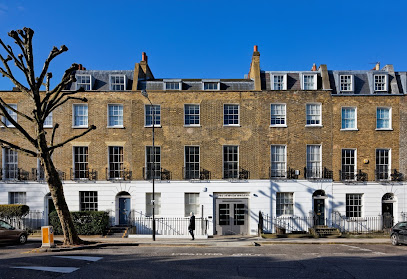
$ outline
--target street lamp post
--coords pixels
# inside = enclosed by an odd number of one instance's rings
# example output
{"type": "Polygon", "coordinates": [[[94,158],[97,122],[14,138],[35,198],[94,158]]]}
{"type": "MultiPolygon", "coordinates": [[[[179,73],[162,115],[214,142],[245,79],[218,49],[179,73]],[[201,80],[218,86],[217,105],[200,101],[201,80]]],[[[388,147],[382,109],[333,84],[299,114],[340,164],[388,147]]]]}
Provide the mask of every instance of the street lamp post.
{"type": "MultiPolygon", "coordinates": [[[[155,223],[155,141],[154,143],[155,131],[154,129],[155,125],[155,110],[154,106],[148,96],[148,94],[146,90],[142,90],[141,92],[142,96],[146,97],[149,102],[150,102],[152,111],[152,158],[153,156],[152,165],[152,215],[152,238],[154,242],[155,240],[155,230],[156,232],[155,223]]],[[[148,172],[148,167],[147,170],[148,172]]]]}

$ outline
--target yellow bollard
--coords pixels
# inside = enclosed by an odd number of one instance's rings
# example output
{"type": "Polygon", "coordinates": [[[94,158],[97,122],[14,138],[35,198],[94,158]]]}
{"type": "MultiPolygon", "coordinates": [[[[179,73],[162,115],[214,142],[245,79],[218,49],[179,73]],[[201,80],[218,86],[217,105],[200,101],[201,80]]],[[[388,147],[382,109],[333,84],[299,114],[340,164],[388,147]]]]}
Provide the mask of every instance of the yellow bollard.
{"type": "Polygon", "coordinates": [[[42,228],[41,226],[42,236],[42,248],[51,248],[55,247],[54,240],[54,236],[53,227],[51,226],[43,226],[42,228]]]}

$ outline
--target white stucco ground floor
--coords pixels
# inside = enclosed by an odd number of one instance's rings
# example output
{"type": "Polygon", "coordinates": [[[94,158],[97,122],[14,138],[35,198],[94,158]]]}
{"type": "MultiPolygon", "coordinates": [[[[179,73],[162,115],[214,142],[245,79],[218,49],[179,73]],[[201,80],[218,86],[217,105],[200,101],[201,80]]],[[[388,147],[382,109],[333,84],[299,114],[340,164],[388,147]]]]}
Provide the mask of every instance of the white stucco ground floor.
{"type": "MultiPolygon", "coordinates": [[[[195,216],[205,224],[200,233],[211,235],[237,234],[254,235],[258,234],[259,213],[275,226],[281,224],[292,230],[305,230],[300,223],[310,217],[315,225],[332,225],[332,219],[351,220],[363,220],[388,215],[396,222],[403,219],[406,211],[406,187],[404,183],[397,182],[353,184],[346,184],[329,181],[285,180],[268,180],[222,181],[154,181],[154,214],[156,219],[161,220],[167,219],[182,220],[189,216],[190,212],[194,212],[195,216]]],[[[153,186],[151,181],[111,182],[83,182],[65,181],[63,185],[66,200],[71,211],[90,210],[109,211],[112,225],[129,224],[137,226],[135,223],[152,217],[152,199],[153,186]]],[[[0,204],[25,203],[30,207],[30,211],[42,212],[42,225],[48,225],[48,214],[53,208],[47,184],[34,182],[1,182],[0,187],[0,204]]],[[[271,225],[270,231],[274,232],[276,228],[271,225]]],[[[181,234],[187,233],[186,228],[181,234]]]]}

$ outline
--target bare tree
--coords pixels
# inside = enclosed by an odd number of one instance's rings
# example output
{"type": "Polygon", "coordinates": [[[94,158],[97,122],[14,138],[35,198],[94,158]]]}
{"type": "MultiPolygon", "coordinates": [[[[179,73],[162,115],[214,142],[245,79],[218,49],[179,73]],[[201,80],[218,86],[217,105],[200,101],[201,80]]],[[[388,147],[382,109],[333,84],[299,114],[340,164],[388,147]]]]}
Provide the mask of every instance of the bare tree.
{"type": "Polygon", "coordinates": [[[29,142],[27,149],[24,144],[16,144],[8,140],[0,139],[0,146],[7,148],[23,153],[30,156],[39,158],[41,163],[44,167],[50,192],[61,223],[64,236],[64,245],[73,245],[82,243],[82,241],[78,236],[73,224],[69,209],[66,203],[63,191],[63,185],[51,158],[51,156],[55,149],[63,146],[73,140],[83,136],[97,127],[92,125],[85,131],[58,143],[54,143],[55,133],[59,126],[57,122],[53,127],[52,134],[48,140],[43,126],[45,120],[50,113],[70,100],[75,100],[87,102],[87,98],[77,97],[73,96],[79,91],[63,91],[69,83],[76,81],[74,71],[78,69],[78,65],[74,64],[64,72],[62,79],[54,89],[50,90],[50,81],[52,74],[48,72],[49,65],[53,59],[69,49],[64,45],[59,48],[53,47],[48,57],[45,61],[40,75],[37,78],[34,71],[34,62],[32,41],[34,33],[32,29],[24,27],[23,30],[11,31],[7,35],[12,38],[19,48],[20,54],[16,55],[12,47],[5,44],[0,38],[0,43],[6,52],[6,58],[0,54],[0,59],[4,67],[0,67],[0,73],[4,77],[10,79],[19,90],[26,95],[31,111],[25,113],[8,105],[0,96],[0,115],[2,116],[0,123],[7,129],[13,133],[29,142]],[[15,66],[24,74],[26,81],[22,82],[18,81],[13,74],[8,62],[14,62],[15,66]],[[19,116],[24,118],[30,127],[17,122],[9,113],[13,112],[19,116]],[[6,124],[7,120],[14,128],[9,128],[6,124]],[[44,84],[46,88],[45,92],[40,90],[44,84]],[[36,127],[33,132],[32,126],[36,127]]]}

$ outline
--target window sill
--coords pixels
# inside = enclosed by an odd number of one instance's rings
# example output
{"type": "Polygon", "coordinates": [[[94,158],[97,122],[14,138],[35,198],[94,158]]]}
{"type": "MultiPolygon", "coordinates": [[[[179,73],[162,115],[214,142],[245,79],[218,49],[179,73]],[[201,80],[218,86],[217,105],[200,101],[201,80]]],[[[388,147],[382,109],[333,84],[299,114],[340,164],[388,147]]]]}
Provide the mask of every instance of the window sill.
{"type": "MultiPolygon", "coordinates": [[[[154,128],[160,128],[163,126],[159,125],[154,125],[154,128]]],[[[144,126],[144,128],[153,128],[153,126],[144,126]]]]}
{"type": "Polygon", "coordinates": [[[85,127],[85,129],[89,127],[87,126],[72,126],[73,129],[84,129],[85,127]]]}
{"type": "Polygon", "coordinates": [[[359,131],[359,129],[355,128],[351,128],[353,129],[340,129],[340,131],[359,131]]]}
{"type": "Polygon", "coordinates": [[[123,129],[126,127],[122,126],[107,126],[108,129],[123,129]]]}
{"type": "Polygon", "coordinates": [[[203,126],[199,125],[183,125],[183,127],[188,128],[199,128],[203,126]]]}
{"type": "Polygon", "coordinates": [[[321,124],[317,124],[319,125],[305,125],[306,128],[315,128],[313,127],[317,128],[321,128],[324,126],[321,124]]]}
{"type": "Polygon", "coordinates": [[[48,128],[49,129],[54,127],[52,126],[43,126],[43,128],[48,128]]]}
{"type": "Polygon", "coordinates": [[[391,128],[377,128],[374,130],[379,131],[393,131],[393,129],[391,128]]]}
{"type": "Polygon", "coordinates": [[[239,124],[233,124],[225,125],[224,123],[223,127],[241,127],[241,125],[239,124]]]}
{"type": "Polygon", "coordinates": [[[285,128],[288,126],[286,125],[271,125],[268,127],[273,128],[285,128]]]}

